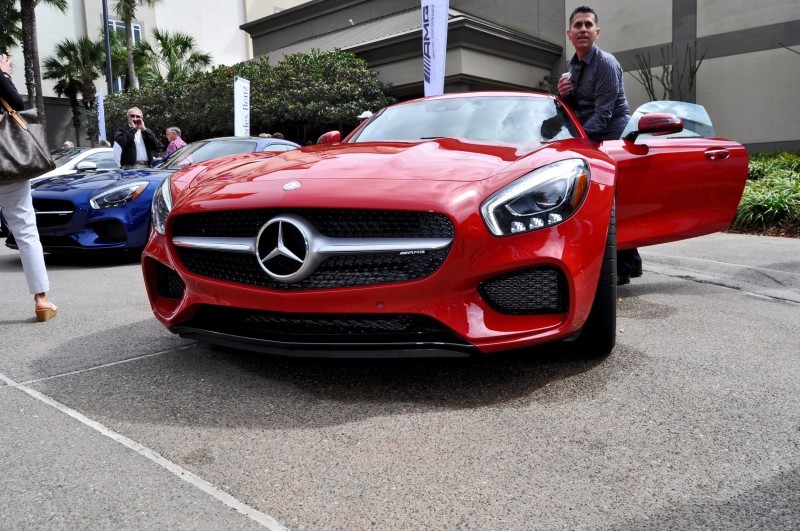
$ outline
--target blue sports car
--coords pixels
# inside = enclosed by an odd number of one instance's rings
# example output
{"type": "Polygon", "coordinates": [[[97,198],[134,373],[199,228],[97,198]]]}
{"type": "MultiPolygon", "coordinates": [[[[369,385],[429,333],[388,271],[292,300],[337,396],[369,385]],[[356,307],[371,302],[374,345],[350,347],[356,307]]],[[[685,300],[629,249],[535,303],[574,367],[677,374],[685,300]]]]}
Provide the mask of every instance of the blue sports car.
{"type": "MultiPolygon", "coordinates": [[[[282,139],[255,137],[222,137],[194,142],[180,149],[150,169],[99,171],[80,171],[74,174],[48,178],[32,183],[32,195],[41,242],[45,251],[52,253],[72,253],[86,251],[118,251],[129,250],[140,251],[146,245],[150,228],[150,208],[153,196],[159,184],[173,172],[190,164],[232,154],[265,152],[264,157],[301,147],[296,143],[282,139]]],[[[9,234],[5,245],[13,249],[17,248],[13,235],[9,234]]]]}

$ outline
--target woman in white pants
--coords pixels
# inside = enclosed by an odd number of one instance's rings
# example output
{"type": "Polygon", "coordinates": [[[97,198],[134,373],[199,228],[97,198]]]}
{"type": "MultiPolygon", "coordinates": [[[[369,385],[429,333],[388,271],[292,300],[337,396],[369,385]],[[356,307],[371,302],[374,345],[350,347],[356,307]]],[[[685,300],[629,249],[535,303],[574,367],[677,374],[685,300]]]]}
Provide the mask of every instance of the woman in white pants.
{"type": "MultiPolygon", "coordinates": [[[[34,297],[37,321],[47,321],[56,315],[57,307],[48,301],[46,293],[49,289],[49,281],[46,270],[43,253],[36,224],[35,212],[32,205],[30,182],[26,181],[0,184],[0,208],[8,226],[17,243],[24,271],[30,292],[34,297]]],[[[11,62],[4,53],[0,58],[0,95],[14,110],[22,110],[23,102],[11,80],[11,62]]]]}

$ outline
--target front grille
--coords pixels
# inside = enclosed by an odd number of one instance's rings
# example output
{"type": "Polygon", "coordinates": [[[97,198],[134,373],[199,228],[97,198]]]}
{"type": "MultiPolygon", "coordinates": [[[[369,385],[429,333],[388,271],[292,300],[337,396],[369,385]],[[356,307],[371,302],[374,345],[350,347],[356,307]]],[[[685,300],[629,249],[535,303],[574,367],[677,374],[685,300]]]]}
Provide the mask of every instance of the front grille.
{"type": "Polygon", "coordinates": [[[287,343],[318,344],[340,343],[361,344],[441,343],[469,345],[437,321],[424,315],[406,314],[300,314],[269,312],[225,307],[204,306],[188,321],[181,323],[180,328],[191,328],[260,340],[287,343]]]}
{"type": "Polygon", "coordinates": [[[182,298],[185,290],[185,284],[178,274],[172,269],[158,262],[156,268],[156,282],[159,295],[166,298],[178,300],[182,298]]]}
{"type": "Polygon", "coordinates": [[[123,224],[118,220],[105,220],[91,224],[91,228],[95,231],[99,238],[107,242],[123,242],[127,241],[127,233],[123,224]]]}
{"type": "MultiPolygon", "coordinates": [[[[325,289],[364,286],[409,281],[426,277],[440,267],[449,252],[449,248],[416,254],[384,253],[331,256],[323,262],[311,276],[297,283],[287,284],[277,282],[264,272],[255,255],[190,248],[176,248],[177,253],[184,267],[194,274],[214,279],[279,290],[325,289]]],[[[276,210],[231,211],[183,215],[176,218],[173,224],[173,237],[255,237],[262,226],[276,215],[291,213],[304,217],[323,235],[334,238],[452,238],[456,229],[446,216],[427,212],[408,212],[353,210],[276,210]]]]}
{"type": "Polygon", "coordinates": [[[227,211],[189,214],[176,217],[173,223],[173,237],[196,236],[241,237],[255,237],[262,226],[275,216],[281,214],[296,214],[306,218],[322,235],[341,238],[416,237],[430,238],[443,237],[452,238],[455,233],[454,226],[446,216],[428,212],[383,211],[369,210],[299,209],[291,210],[283,209],[264,209],[245,211],[227,211]]]}
{"type": "Polygon", "coordinates": [[[75,208],[71,201],[64,200],[33,198],[33,205],[36,213],[37,227],[49,227],[62,225],[68,223],[72,218],[75,208]]]}
{"type": "Polygon", "coordinates": [[[479,287],[479,293],[493,309],[506,314],[526,315],[531,314],[558,313],[566,312],[568,308],[568,290],[565,276],[560,269],[552,267],[540,267],[508,273],[484,282],[479,287]]]}

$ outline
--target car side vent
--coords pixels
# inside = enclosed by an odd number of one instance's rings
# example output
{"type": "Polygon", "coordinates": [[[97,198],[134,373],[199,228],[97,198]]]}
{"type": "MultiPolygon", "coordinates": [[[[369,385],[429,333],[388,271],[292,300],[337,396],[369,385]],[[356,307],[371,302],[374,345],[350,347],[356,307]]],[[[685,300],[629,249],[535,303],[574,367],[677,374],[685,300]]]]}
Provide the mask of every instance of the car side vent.
{"type": "Polygon", "coordinates": [[[560,269],[553,267],[539,267],[508,273],[484,282],[479,286],[479,293],[493,309],[501,313],[519,315],[555,313],[562,313],[568,310],[568,290],[565,276],[560,269]]]}

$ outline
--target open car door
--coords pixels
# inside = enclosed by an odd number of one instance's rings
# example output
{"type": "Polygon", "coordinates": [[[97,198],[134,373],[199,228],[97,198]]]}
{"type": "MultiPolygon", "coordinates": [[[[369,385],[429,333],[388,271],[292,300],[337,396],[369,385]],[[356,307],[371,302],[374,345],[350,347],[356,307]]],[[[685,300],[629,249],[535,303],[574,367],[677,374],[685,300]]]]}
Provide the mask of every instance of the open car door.
{"type": "Polygon", "coordinates": [[[623,140],[604,141],[600,148],[617,161],[616,208],[618,249],[627,249],[699,236],[723,230],[728,227],[736,212],[747,178],[748,156],[744,147],[736,142],[716,137],[708,115],[702,106],[683,102],[658,101],[645,104],[635,112],[623,135],[623,140]]]}

